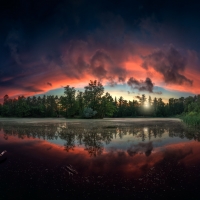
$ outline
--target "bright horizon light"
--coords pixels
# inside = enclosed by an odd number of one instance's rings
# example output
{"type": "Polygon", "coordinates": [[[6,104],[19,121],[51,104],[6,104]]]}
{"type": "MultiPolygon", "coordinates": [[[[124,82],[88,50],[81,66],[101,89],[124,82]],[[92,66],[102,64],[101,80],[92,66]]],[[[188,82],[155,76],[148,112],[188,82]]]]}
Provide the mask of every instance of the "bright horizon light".
{"type": "Polygon", "coordinates": [[[145,108],[149,108],[149,104],[147,103],[145,103],[144,106],[145,108]]]}

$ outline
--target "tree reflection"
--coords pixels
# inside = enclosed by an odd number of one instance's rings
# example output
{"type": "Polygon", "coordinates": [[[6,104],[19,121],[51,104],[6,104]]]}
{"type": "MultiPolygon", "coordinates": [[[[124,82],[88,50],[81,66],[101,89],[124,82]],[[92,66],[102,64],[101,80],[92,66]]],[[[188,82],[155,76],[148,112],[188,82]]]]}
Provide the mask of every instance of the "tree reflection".
{"type": "Polygon", "coordinates": [[[83,136],[83,132],[78,132],[77,134],[77,138],[79,145],[82,145],[83,136]]]}
{"type": "MultiPolygon", "coordinates": [[[[105,127],[97,125],[90,127],[90,123],[77,125],[64,123],[56,124],[22,124],[24,125],[16,124],[6,124],[0,123],[0,129],[2,129],[4,134],[2,138],[8,140],[10,136],[14,136],[20,139],[33,138],[37,138],[45,140],[56,140],[59,138],[65,141],[64,146],[66,151],[68,152],[75,149],[76,145],[83,145],[86,151],[92,156],[96,156],[101,155],[104,149],[104,145],[108,145],[113,139],[122,139],[128,136],[128,139],[133,138],[133,141],[141,142],[146,143],[152,141],[156,138],[162,138],[163,136],[174,137],[187,138],[192,140],[200,141],[200,133],[198,129],[186,128],[180,123],[169,126],[168,124],[162,124],[162,123],[146,125],[146,126],[139,124],[129,124],[126,126],[120,126],[105,127]]],[[[145,152],[146,156],[150,155],[151,151],[146,150],[145,152]]],[[[130,151],[130,155],[134,155],[135,149],[134,151],[130,151]]]]}
{"type": "Polygon", "coordinates": [[[66,141],[64,145],[66,151],[69,152],[70,150],[74,150],[75,144],[75,135],[73,131],[71,130],[66,129],[68,128],[63,128],[59,135],[61,139],[62,139],[66,141]]]}
{"type": "Polygon", "coordinates": [[[102,153],[104,148],[101,139],[102,141],[102,137],[101,134],[94,131],[90,131],[90,132],[85,133],[83,141],[85,146],[85,150],[91,155],[89,156],[93,156],[96,157],[96,156],[101,154],[102,153]]]}
{"type": "Polygon", "coordinates": [[[107,144],[108,144],[112,141],[113,137],[113,134],[108,130],[104,130],[101,134],[102,140],[107,144]]]}

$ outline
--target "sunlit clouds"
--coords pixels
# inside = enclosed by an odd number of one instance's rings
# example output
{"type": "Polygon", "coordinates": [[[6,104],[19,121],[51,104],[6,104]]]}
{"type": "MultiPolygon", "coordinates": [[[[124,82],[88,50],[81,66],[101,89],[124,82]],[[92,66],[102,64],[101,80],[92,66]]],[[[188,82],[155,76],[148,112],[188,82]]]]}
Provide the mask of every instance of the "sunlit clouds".
{"type": "MultiPolygon", "coordinates": [[[[196,45],[195,37],[198,36],[199,31],[197,26],[191,26],[183,21],[183,24],[173,21],[173,6],[162,8],[149,10],[149,4],[144,2],[143,5],[133,5],[129,3],[124,7],[115,7],[106,1],[107,8],[102,7],[99,3],[90,3],[90,8],[85,15],[85,5],[82,1],[78,3],[69,3],[65,1],[59,2],[53,1],[47,5],[33,6],[23,4],[27,6],[18,5],[14,8],[9,7],[7,12],[3,9],[1,21],[3,33],[0,37],[1,62],[0,77],[0,100],[6,93],[11,97],[16,97],[20,95],[30,96],[44,94],[52,90],[58,89],[68,85],[79,88],[87,85],[90,80],[96,79],[102,82],[106,87],[107,91],[112,93],[112,86],[119,90],[121,85],[130,87],[128,91],[141,94],[144,93],[150,94],[157,93],[158,97],[166,98],[166,94],[161,91],[153,91],[156,86],[171,91],[183,92],[188,92],[192,95],[200,93],[198,80],[199,68],[199,49],[196,45]],[[126,83],[132,78],[138,82],[130,85],[126,83]],[[182,30],[189,25],[191,32],[182,30]],[[172,15],[164,15],[166,10],[170,13],[172,10],[172,15]],[[151,85],[147,84],[146,80],[151,80],[151,85]],[[195,36],[190,38],[192,32],[195,36]],[[34,13],[38,13],[36,17],[34,13]]],[[[188,19],[182,12],[177,20],[188,19]]],[[[188,17],[194,20],[193,15],[188,17]]],[[[130,100],[134,97],[130,96],[130,100]]]]}

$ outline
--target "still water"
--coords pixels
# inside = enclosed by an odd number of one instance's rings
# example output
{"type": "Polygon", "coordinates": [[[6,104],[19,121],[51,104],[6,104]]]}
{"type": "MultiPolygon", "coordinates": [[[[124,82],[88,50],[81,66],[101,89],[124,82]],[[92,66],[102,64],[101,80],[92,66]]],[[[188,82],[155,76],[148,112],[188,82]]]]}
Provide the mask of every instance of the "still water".
{"type": "Polygon", "coordinates": [[[130,197],[137,199],[155,199],[159,197],[165,199],[175,197],[185,199],[199,199],[200,189],[200,134],[198,130],[190,129],[186,128],[181,122],[172,120],[160,121],[134,121],[121,119],[107,121],[93,120],[87,121],[77,120],[73,121],[30,123],[21,123],[2,121],[0,123],[0,154],[3,150],[7,150],[6,156],[0,159],[0,199],[81,199],[88,199],[93,198],[100,199],[113,197],[127,199],[130,197]]]}

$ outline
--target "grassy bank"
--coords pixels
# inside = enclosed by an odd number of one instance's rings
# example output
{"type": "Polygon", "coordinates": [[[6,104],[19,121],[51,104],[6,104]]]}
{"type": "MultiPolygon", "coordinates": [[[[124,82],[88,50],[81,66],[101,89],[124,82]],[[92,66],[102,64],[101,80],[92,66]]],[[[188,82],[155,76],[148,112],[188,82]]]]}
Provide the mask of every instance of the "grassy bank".
{"type": "Polygon", "coordinates": [[[190,113],[185,115],[181,117],[181,118],[185,124],[189,125],[190,126],[196,126],[194,127],[200,126],[200,114],[193,112],[190,113]]]}

